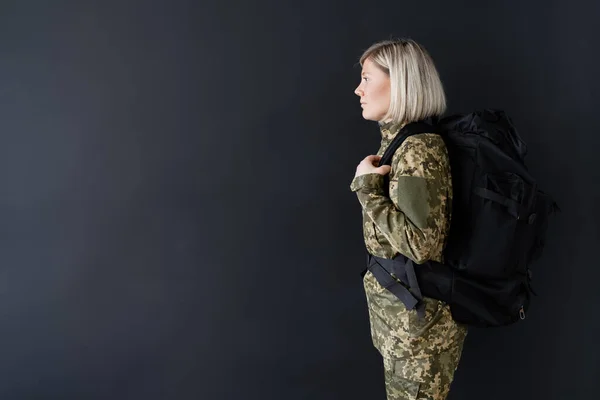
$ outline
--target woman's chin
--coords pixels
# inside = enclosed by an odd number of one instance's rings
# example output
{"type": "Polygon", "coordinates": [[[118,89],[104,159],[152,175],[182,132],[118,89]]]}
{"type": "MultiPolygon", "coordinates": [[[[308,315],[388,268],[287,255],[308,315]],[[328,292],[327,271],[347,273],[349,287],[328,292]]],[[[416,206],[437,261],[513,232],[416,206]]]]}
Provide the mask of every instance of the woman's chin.
{"type": "Polygon", "coordinates": [[[371,114],[363,110],[362,113],[362,117],[366,120],[373,121],[377,121],[377,118],[376,118],[371,114]]]}

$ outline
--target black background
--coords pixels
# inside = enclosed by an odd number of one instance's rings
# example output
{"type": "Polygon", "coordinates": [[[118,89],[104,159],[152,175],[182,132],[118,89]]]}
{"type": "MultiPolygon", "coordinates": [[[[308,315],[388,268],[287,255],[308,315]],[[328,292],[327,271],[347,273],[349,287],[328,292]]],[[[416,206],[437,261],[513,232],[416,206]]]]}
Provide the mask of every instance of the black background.
{"type": "Polygon", "coordinates": [[[544,256],[533,268],[537,293],[527,321],[504,329],[470,331],[450,399],[584,399],[599,391],[598,271],[600,172],[595,156],[600,143],[597,107],[600,36],[598,3],[578,1],[483,2],[469,1],[299,1],[228,1],[96,1],[5,1],[0,4],[0,399],[384,399],[382,362],[371,343],[360,273],[364,260],[359,204],[348,188],[359,160],[377,150],[380,137],[375,123],[364,121],[354,89],[359,82],[358,56],[373,42],[391,37],[410,37],[424,44],[435,59],[447,91],[450,113],[499,107],[509,112],[529,147],[528,165],[544,189],[554,195],[563,211],[552,223],[544,256]]]}

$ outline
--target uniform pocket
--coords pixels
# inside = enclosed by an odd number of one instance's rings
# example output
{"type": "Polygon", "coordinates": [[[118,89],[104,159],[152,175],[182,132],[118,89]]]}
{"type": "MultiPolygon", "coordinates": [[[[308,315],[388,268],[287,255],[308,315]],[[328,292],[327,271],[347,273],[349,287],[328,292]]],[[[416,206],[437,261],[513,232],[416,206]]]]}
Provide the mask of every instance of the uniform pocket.
{"type": "Polygon", "coordinates": [[[407,329],[411,337],[416,338],[425,336],[429,330],[436,325],[443,315],[443,308],[444,304],[442,301],[426,297],[422,300],[425,306],[425,314],[423,318],[420,318],[416,310],[410,310],[408,318],[409,323],[407,329]]]}
{"type": "Polygon", "coordinates": [[[414,377],[410,370],[407,370],[405,360],[388,359],[384,359],[385,373],[385,382],[387,399],[394,399],[403,400],[407,399],[412,400],[416,400],[419,394],[421,383],[413,378],[414,377]]]}
{"type": "Polygon", "coordinates": [[[388,381],[386,378],[386,392],[388,400],[392,399],[405,400],[416,400],[418,396],[419,392],[420,383],[411,381],[397,375],[395,375],[388,381]]]}

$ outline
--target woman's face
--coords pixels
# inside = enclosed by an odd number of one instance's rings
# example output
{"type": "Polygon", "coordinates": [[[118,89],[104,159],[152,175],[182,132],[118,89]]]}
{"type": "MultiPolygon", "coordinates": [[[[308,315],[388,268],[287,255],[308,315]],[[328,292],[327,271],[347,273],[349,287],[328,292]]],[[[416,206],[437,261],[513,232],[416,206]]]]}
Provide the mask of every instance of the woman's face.
{"type": "Polygon", "coordinates": [[[388,75],[368,58],[364,61],[361,73],[361,84],[355,89],[355,93],[360,97],[361,106],[363,110],[361,115],[367,120],[380,121],[388,111],[390,104],[390,80],[388,75]]]}

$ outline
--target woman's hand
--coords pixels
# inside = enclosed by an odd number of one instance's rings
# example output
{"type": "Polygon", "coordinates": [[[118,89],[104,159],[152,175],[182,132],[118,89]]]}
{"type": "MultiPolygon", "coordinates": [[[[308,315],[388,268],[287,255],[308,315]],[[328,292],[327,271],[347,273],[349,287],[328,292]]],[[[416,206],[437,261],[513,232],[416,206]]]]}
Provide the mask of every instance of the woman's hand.
{"type": "Polygon", "coordinates": [[[355,177],[371,173],[376,173],[381,175],[385,175],[389,173],[391,169],[390,165],[386,165],[379,167],[377,166],[381,158],[380,156],[374,155],[369,155],[359,163],[357,167],[355,177]]]}

